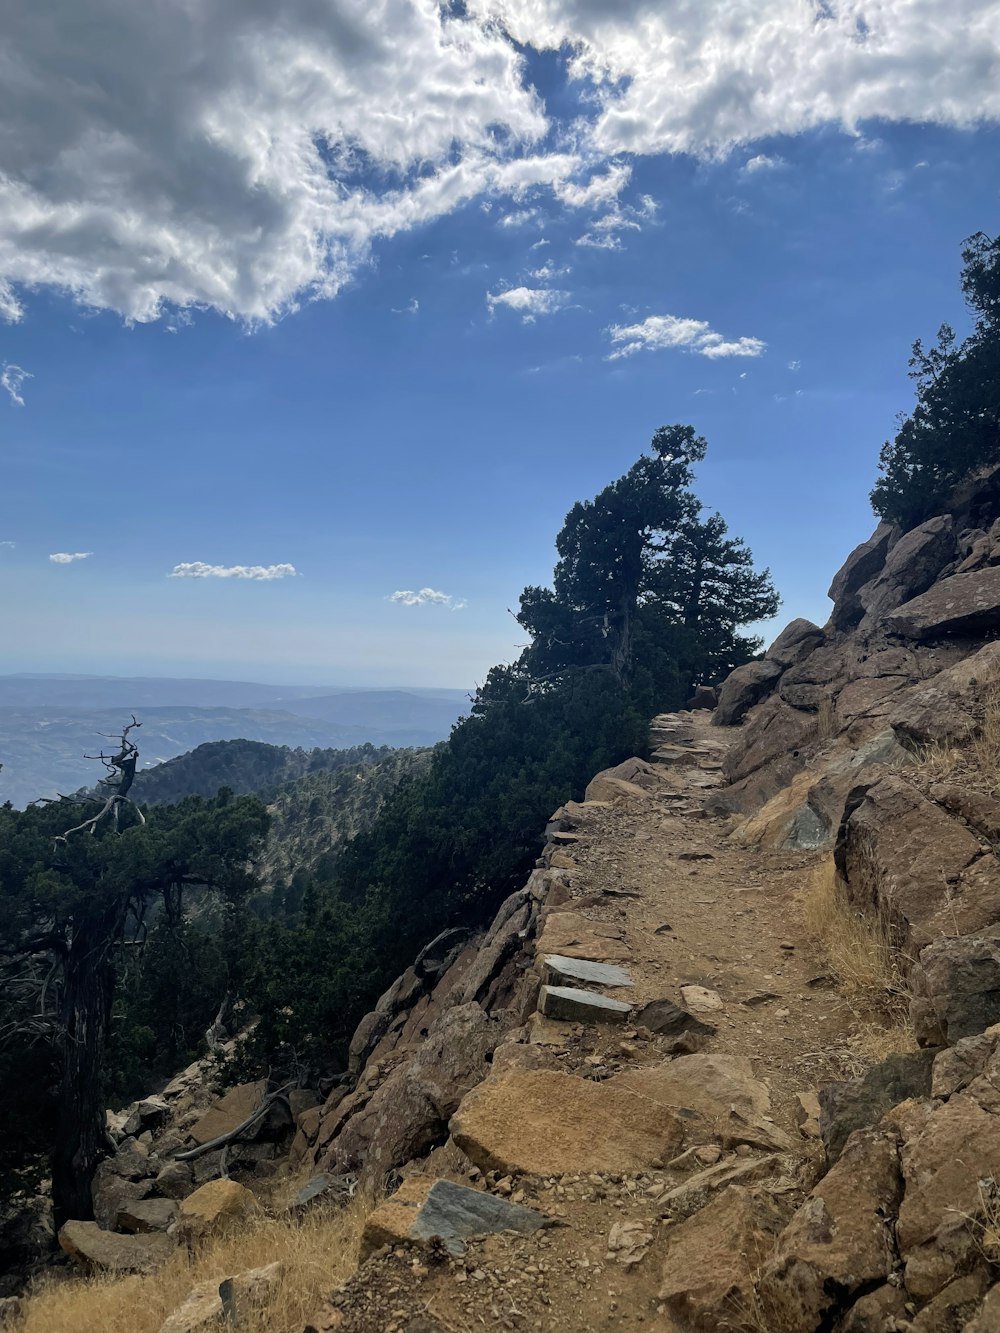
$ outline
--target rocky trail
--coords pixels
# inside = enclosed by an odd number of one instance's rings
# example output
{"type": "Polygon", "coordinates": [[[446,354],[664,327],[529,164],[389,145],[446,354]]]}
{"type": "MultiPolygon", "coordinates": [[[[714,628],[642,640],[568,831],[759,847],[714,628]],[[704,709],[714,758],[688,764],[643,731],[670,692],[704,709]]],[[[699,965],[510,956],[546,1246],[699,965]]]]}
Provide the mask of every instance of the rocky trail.
{"type": "Polygon", "coordinates": [[[704,799],[721,781],[722,760],[732,734],[711,726],[708,712],[657,717],[652,763],[635,760],[594,780],[584,801],[555,813],[544,859],[556,880],[543,909],[533,957],[542,986],[534,1012],[495,1049],[489,1077],[466,1095],[451,1121],[449,1142],[406,1170],[402,1190],[368,1220],[364,1250],[373,1255],[315,1319],[316,1330],[536,1330],[686,1329],[685,1308],[700,1328],[707,1310],[722,1310],[712,1327],[768,1329],[750,1279],[764,1256],[752,1252],[768,1219],[744,1214],[744,1191],[721,1197],[728,1184],[768,1189],[775,1229],[813,1184],[822,1154],[811,1094],[820,1081],[856,1072],[848,1039],[854,1017],[802,931],[801,900],[814,856],[742,848],[727,838],[728,821],[705,817],[704,799]],[[545,1223],[529,1233],[465,1234],[451,1255],[439,1240],[415,1254],[411,1230],[445,1180],[516,1206],[488,1228],[518,1225],[517,1209],[545,1223]],[[719,1199],[737,1204],[684,1237],[685,1222],[719,1199]]]}

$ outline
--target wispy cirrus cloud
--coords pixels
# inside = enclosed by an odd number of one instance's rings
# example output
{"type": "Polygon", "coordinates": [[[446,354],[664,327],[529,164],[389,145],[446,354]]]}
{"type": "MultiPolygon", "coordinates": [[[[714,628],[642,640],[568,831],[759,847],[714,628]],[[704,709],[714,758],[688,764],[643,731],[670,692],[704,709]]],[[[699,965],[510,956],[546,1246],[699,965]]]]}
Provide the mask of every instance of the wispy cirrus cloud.
{"type": "Polygon", "coordinates": [[[391,594],[387,600],[398,605],[413,606],[429,605],[440,606],[453,611],[459,611],[467,606],[466,600],[453,598],[453,596],[429,587],[416,590],[399,590],[391,594]]]}
{"type": "Polygon", "coordinates": [[[259,565],[242,565],[224,566],[197,561],[177,564],[168,574],[169,578],[226,579],[261,581],[272,581],[297,576],[298,572],[293,564],[282,563],[265,566],[259,565]]]}
{"type": "Polygon", "coordinates": [[[0,385],[8,394],[14,405],[21,407],[25,405],[21,390],[25,380],[33,378],[32,374],[16,364],[4,362],[0,374],[0,385]]]}
{"type": "Polygon", "coordinates": [[[767,345],[760,338],[744,336],[734,340],[728,340],[712,328],[707,321],[665,315],[649,317],[640,323],[610,326],[609,333],[615,348],[608,355],[607,360],[615,360],[630,356],[644,350],[682,349],[712,359],[731,357],[757,357],[763,354],[767,345]]]}
{"type": "Polygon", "coordinates": [[[491,314],[499,306],[503,306],[521,315],[523,322],[532,324],[539,316],[550,315],[565,307],[570,299],[570,293],[562,290],[547,288],[530,288],[523,285],[506,290],[487,294],[486,298],[491,314]]]}
{"type": "Polygon", "coordinates": [[[764,174],[784,168],[788,165],[784,159],[777,155],[759,154],[750,158],[744,165],[741,170],[744,175],[764,174]]]}
{"type": "Polygon", "coordinates": [[[59,565],[67,565],[90,558],[94,552],[58,552],[49,555],[48,559],[52,563],[59,565]]]}

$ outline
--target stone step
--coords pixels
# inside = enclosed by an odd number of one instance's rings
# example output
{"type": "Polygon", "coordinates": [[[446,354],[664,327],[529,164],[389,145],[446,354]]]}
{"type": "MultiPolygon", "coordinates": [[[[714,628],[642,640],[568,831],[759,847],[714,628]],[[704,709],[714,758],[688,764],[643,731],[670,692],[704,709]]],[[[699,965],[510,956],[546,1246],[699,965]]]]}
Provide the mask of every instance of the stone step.
{"type": "Polygon", "coordinates": [[[630,1004],[610,998],[599,993],[570,987],[543,985],[539,993],[538,1010],[547,1018],[571,1022],[610,1023],[624,1023],[630,1016],[633,1008],[630,1004]]]}
{"type": "Polygon", "coordinates": [[[552,954],[543,958],[544,980],[547,985],[557,987],[582,982],[588,985],[610,987],[631,987],[634,983],[627,967],[552,954]]]}

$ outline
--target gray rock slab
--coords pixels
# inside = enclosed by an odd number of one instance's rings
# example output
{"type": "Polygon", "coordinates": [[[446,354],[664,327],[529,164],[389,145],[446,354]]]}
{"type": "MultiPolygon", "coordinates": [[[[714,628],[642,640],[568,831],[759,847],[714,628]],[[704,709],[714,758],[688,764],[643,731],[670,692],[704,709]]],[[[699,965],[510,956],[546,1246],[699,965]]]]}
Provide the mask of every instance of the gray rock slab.
{"type": "Polygon", "coordinates": [[[590,1022],[624,1022],[632,1014],[632,1005],[609,998],[599,993],[574,988],[545,985],[540,989],[538,1009],[546,1017],[563,1021],[590,1022]]]}
{"type": "Polygon", "coordinates": [[[629,987],[633,985],[632,977],[628,969],[617,965],[572,958],[556,954],[544,956],[545,981],[551,985],[557,986],[581,982],[591,985],[614,987],[629,987]]]}
{"type": "Polygon", "coordinates": [[[455,1255],[465,1254],[465,1239],[495,1232],[512,1231],[529,1235],[546,1225],[546,1218],[534,1210],[447,1180],[438,1180],[431,1188],[408,1233],[413,1239],[427,1241],[433,1238],[440,1238],[449,1252],[455,1255]]]}

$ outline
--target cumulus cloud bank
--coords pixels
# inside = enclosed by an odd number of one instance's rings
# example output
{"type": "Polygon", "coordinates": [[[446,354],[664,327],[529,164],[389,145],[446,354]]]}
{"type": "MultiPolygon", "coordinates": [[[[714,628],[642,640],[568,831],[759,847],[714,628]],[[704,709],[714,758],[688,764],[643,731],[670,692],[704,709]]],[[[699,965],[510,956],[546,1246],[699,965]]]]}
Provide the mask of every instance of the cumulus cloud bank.
{"type": "Polygon", "coordinates": [[[21,393],[21,389],[25,380],[33,378],[32,374],[16,364],[4,363],[0,375],[0,385],[8,394],[15,405],[24,407],[24,399],[21,393]]]}
{"type": "Polygon", "coordinates": [[[705,321],[666,315],[649,317],[640,323],[625,326],[615,325],[609,331],[612,340],[617,346],[608,356],[609,360],[621,359],[643,350],[653,351],[674,348],[681,348],[711,359],[731,357],[758,357],[766,350],[766,343],[759,338],[744,336],[734,340],[727,340],[705,321]]]}
{"type": "Polygon", "coordinates": [[[171,578],[209,578],[269,581],[297,576],[297,572],[293,564],[283,563],[266,566],[256,565],[237,565],[231,566],[213,565],[203,562],[197,561],[176,564],[167,576],[171,578]]]}
{"type": "Polygon", "coordinates": [[[520,286],[495,293],[488,293],[486,298],[491,312],[498,306],[504,306],[521,314],[525,323],[532,323],[538,316],[551,314],[565,306],[569,299],[570,293],[554,289],[532,288],[520,286]]]}
{"type": "Polygon", "coordinates": [[[397,604],[409,606],[432,605],[442,606],[454,611],[462,610],[468,603],[463,599],[457,599],[450,595],[440,591],[427,587],[418,590],[400,590],[392,593],[387,600],[397,604]]]}
{"type": "Polygon", "coordinates": [[[66,565],[89,558],[94,553],[90,552],[77,552],[73,553],[63,552],[49,554],[49,561],[56,564],[62,565],[66,565]]]}
{"type": "MultiPolygon", "coordinates": [[[[710,4],[663,5],[662,0],[468,0],[461,6],[430,0],[292,0],[141,4],[120,0],[11,0],[5,7],[0,86],[0,319],[20,319],[26,290],[46,284],[136,321],[156,319],[166,307],[204,306],[247,321],[270,320],[307,299],[333,296],[369,256],[372,243],[449,213],[477,198],[508,198],[520,207],[541,187],[569,209],[611,209],[630,177],[622,155],[684,152],[711,157],[763,138],[836,122],[850,130],[867,118],[963,125],[1000,118],[1000,9],[994,0],[900,0],[715,0],[710,4]],[[516,44],[571,53],[569,74],[581,93],[576,116],[557,124],[533,88],[516,44]]],[[[581,244],[614,248],[618,234],[590,228],[581,244]]]]}

